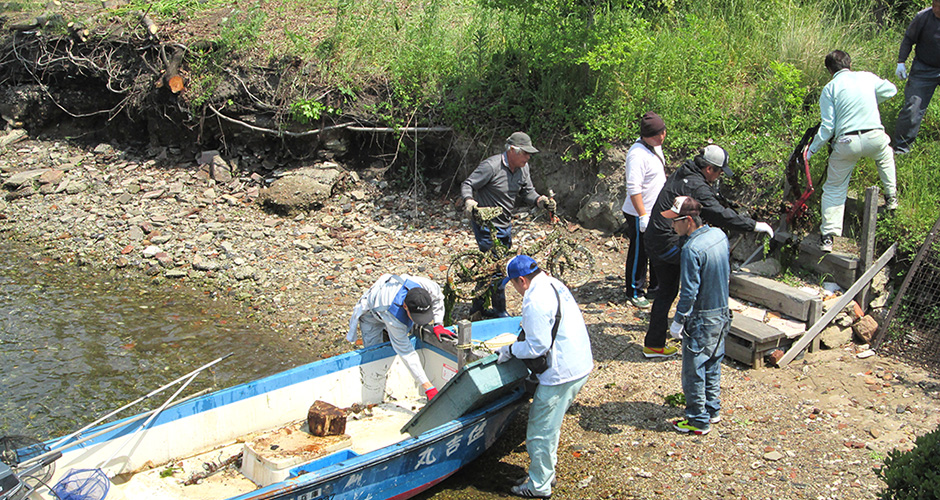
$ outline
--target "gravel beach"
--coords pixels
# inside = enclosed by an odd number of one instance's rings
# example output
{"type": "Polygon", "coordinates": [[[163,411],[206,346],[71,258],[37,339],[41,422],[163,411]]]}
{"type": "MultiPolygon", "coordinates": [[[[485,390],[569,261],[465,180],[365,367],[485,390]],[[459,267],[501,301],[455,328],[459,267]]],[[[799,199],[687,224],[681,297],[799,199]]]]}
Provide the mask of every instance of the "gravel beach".
{"type": "MultiPolygon", "coordinates": [[[[407,193],[392,191],[383,179],[350,173],[343,192],[334,193],[318,211],[286,217],[263,211],[257,200],[266,181],[249,177],[218,181],[209,167],[193,159],[139,158],[105,144],[86,149],[67,143],[24,140],[0,150],[0,169],[7,197],[0,203],[0,233],[5,238],[31,242],[37,255],[104,270],[115,276],[146,277],[161,286],[187,286],[238,305],[263,328],[274,329],[297,346],[295,364],[352,349],[344,338],[352,305],[380,274],[389,272],[425,275],[443,283],[450,255],[476,248],[469,225],[453,202],[430,189],[407,193]]],[[[916,438],[940,425],[940,379],[918,367],[879,355],[859,360],[854,343],[807,354],[786,368],[751,369],[729,360],[722,367],[722,420],[708,436],[678,435],[665,422],[683,411],[666,403],[666,397],[680,392],[680,359],[646,361],[641,354],[646,316],[626,302],[622,288],[625,239],[571,225],[569,236],[591,248],[597,261],[595,280],[575,291],[591,333],[596,369],[565,420],[559,452],[558,483],[553,498],[814,499],[874,499],[883,485],[874,471],[891,449],[911,449],[916,438]]],[[[505,438],[471,466],[418,498],[506,498],[510,483],[525,472],[524,411],[505,438]]],[[[521,212],[514,222],[514,244],[524,246],[552,230],[540,213],[521,212]]],[[[519,297],[509,292],[510,311],[519,312],[519,297]]]]}

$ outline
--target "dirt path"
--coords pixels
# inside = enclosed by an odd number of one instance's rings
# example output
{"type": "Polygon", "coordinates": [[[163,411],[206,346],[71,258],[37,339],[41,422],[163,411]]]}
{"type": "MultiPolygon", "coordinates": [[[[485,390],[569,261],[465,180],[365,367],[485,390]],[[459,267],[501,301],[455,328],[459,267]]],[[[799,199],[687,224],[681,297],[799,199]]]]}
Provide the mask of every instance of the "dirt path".
{"type": "MultiPolygon", "coordinates": [[[[285,219],[262,212],[254,201],[259,181],[245,178],[217,184],[192,160],[159,163],[103,147],[87,150],[66,144],[26,141],[0,152],[0,170],[5,181],[18,172],[42,170],[47,187],[33,194],[0,203],[0,236],[34,242],[38,254],[82,265],[100,266],[117,276],[150,276],[156,285],[201,287],[212,299],[238,301],[260,327],[278,330],[298,347],[293,356],[297,364],[352,348],[343,338],[352,306],[363,290],[384,272],[423,274],[443,282],[447,256],[475,247],[467,223],[449,200],[390,192],[380,179],[362,178],[316,213],[285,219]]],[[[680,392],[680,360],[647,361],[640,352],[646,320],[634,307],[625,305],[622,284],[624,240],[597,232],[582,229],[569,235],[593,249],[599,271],[593,281],[576,292],[591,334],[596,370],[564,422],[555,498],[809,498],[842,499],[873,498],[882,485],[873,471],[890,449],[911,447],[915,437],[936,428],[940,422],[940,381],[921,370],[886,357],[856,358],[854,345],[810,354],[785,369],[750,370],[729,361],[722,367],[723,419],[708,436],[692,437],[674,433],[665,421],[682,413],[664,402],[667,396],[680,392]]],[[[519,416],[509,434],[481,459],[421,498],[502,498],[528,461],[524,446],[524,416],[519,416]]],[[[515,233],[523,246],[525,235],[540,236],[550,228],[526,214],[515,221],[515,233]]],[[[519,298],[510,291],[510,310],[518,312],[519,298]]]]}

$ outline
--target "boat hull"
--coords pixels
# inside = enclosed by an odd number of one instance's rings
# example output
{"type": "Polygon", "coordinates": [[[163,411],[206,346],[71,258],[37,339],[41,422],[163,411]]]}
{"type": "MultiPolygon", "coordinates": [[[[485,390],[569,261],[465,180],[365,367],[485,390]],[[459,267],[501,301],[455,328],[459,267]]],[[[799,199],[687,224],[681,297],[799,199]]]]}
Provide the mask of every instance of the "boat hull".
{"type": "MultiPolygon", "coordinates": [[[[408,498],[437,484],[483,453],[502,435],[525,396],[520,383],[524,368],[509,363],[497,366],[494,355],[471,364],[458,374],[454,353],[414,339],[428,376],[441,391],[436,409],[423,415],[408,403],[421,400],[420,388],[388,343],[363,349],[300,366],[259,380],[214,392],[173,406],[157,414],[146,428],[140,427],[145,420],[133,417],[89,429],[83,436],[100,435],[81,443],[82,436],[75,437],[63,449],[52,484],[71,469],[101,468],[110,478],[120,474],[122,486],[112,487],[113,498],[185,500],[312,499],[408,498]],[[339,408],[366,407],[396,402],[405,413],[410,409],[412,421],[434,422],[433,426],[401,422],[378,440],[363,432],[366,445],[335,451],[314,460],[280,469],[273,481],[259,481],[257,477],[242,478],[248,487],[237,491],[191,497],[156,494],[145,485],[125,486],[139,473],[143,476],[180,463],[183,458],[240,446],[246,437],[302,421],[314,401],[325,401],[339,408]],[[477,401],[460,401],[464,406],[448,417],[443,404],[469,392],[476,393],[477,401]],[[458,385],[463,380],[473,380],[473,391],[467,391],[458,385]],[[451,399],[446,394],[453,387],[451,399]]],[[[519,318],[504,318],[473,323],[473,341],[486,341],[506,333],[518,333],[519,318]]],[[[32,498],[53,498],[50,494],[34,494],[32,498]]],[[[171,477],[166,481],[183,482],[171,477]]]]}

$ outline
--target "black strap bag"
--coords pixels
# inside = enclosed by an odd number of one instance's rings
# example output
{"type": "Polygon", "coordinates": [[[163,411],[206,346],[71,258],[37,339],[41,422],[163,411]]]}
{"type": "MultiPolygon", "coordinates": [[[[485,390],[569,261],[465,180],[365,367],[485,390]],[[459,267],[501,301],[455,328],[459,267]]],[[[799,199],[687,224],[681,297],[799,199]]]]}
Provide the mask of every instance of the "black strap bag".
{"type": "MultiPolygon", "coordinates": [[[[560,296],[552,284],[553,290],[555,293],[558,305],[555,317],[555,322],[552,329],[552,342],[548,350],[542,355],[538,357],[526,359],[520,358],[533,375],[537,375],[546,371],[550,366],[550,360],[549,355],[554,344],[561,318],[560,301],[560,296]]],[[[517,340],[520,341],[525,341],[525,331],[521,330],[517,340]]]]}

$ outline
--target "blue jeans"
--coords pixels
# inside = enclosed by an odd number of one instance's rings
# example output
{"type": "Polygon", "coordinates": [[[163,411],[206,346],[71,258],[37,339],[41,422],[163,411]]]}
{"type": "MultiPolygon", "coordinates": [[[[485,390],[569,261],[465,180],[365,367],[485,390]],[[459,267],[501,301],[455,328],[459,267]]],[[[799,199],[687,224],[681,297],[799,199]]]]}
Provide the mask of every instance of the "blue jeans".
{"type": "Polygon", "coordinates": [[[730,329],[731,315],[727,308],[704,311],[695,311],[686,321],[683,336],[682,385],[686,401],[685,415],[691,425],[701,429],[710,428],[709,418],[719,415],[720,407],[720,369],[725,351],[725,339],[730,329]]]}
{"type": "Polygon", "coordinates": [[[934,68],[915,60],[911,67],[911,71],[905,89],[905,102],[897,117],[896,124],[894,149],[903,152],[908,152],[917,137],[921,123],[936,88],[940,80],[940,68],[934,68]]]}
{"type": "MultiPolygon", "coordinates": [[[[480,251],[485,253],[489,251],[494,245],[491,232],[488,228],[480,226],[476,222],[471,220],[472,229],[480,251]]],[[[505,288],[501,286],[501,279],[495,282],[491,296],[491,307],[498,313],[506,312],[506,307],[505,288]]],[[[511,232],[511,226],[506,227],[496,227],[496,237],[506,248],[511,248],[512,243],[511,232]]],[[[484,300],[480,298],[473,299],[471,306],[470,314],[483,310],[484,300]]]]}

